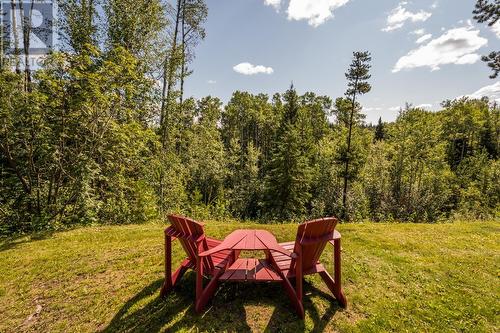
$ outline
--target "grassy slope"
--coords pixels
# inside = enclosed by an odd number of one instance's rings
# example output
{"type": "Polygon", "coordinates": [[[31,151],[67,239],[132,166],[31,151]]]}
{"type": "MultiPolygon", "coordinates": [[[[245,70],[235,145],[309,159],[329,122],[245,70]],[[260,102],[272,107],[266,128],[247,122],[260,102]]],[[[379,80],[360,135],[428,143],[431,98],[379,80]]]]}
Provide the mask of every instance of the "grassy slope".
{"type": "MultiPolygon", "coordinates": [[[[163,300],[158,298],[163,266],[162,225],[153,225],[84,228],[56,234],[41,240],[20,239],[15,242],[0,244],[0,332],[29,331],[182,331],[311,331],[437,331],[499,331],[499,235],[500,223],[489,222],[429,225],[419,224],[349,224],[338,227],[343,235],[343,281],[349,304],[348,310],[340,309],[318,277],[306,277],[305,294],[306,321],[301,322],[294,314],[285,293],[279,284],[224,284],[204,314],[199,316],[194,313],[192,303],[194,296],[194,275],[191,271],[182,280],[176,291],[163,300]]],[[[227,224],[207,222],[207,234],[220,238],[237,228],[261,228],[271,230],[280,241],[294,239],[296,225],[277,225],[227,224]]],[[[331,248],[327,248],[322,257],[331,269],[331,248]]],[[[173,251],[178,261],[183,254],[176,241],[173,251]]]]}

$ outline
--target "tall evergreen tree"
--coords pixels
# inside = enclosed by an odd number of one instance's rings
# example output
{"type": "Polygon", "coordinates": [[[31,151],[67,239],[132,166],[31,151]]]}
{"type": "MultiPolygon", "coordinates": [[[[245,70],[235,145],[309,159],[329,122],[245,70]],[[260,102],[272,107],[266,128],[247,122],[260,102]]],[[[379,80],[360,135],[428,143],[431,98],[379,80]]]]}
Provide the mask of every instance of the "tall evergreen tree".
{"type": "MultiPolygon", "coordinates": [[[[500,18],[500,0],[493,0],[493,3],[491,3],[487,0],[477,0],[474,11],[473,10],[474,18],[480,23],[487,23],[490,27],[497,23],[500,18]]],[[[500,71],[500,51],[494,51],[487,55],[483,56],[481,59],[486,62],[493,72],[490,76],[491,80],[497,78],[500,71]]]]}
{"type": "Polygon", "coordinates": [[[299,98],[293,86],[283,95],[283,99],[284,103],[283,107],[284,113],[283,118],[277,133],[275,146],[272,150],[269,170],[266,179],[267,185],[265,203],[268,212],[275,218],[287,219],[291,219],[302,216],[306,213],[306,205],[311,196],[310,191],[310,187],[312,172],[311,168],[309,164],[308,152],[303,150],[304,140],[305,137],[297,125],[300,111],[299,98]]]}
{"type": "Polygon", "coordinates": [[[347,217],[347,196],[349,176],[349,169],[353,126],[356,126],[355,119],[355,115],[357,111],[357,96],[368,93],[371,89],[371,85],[367,82],[370,77],[369,71],[371,67],[370,63],[371,59],[370,53],[365,51],[366,52],[353,52],[353,60],[346,74],[345,75],[348,81],[348,88],[345,94],[347,98],[349,98],[351,103],[348,121],[347,149],[345,158],[344,171],[344,181],[342,201],[344,212],[344,217],[347,217]]]}
{"type": "Polygon", "coordinates": [[[379,141],[384,140],[385,136],[385,131],[384,124],[382,121],[381,117],[380,116],[377,125],[375,129],[374,139],[375,141],[379,141]]]}
{"type": "Polygon", "coordinates": [[[473,10],[474,18],[480,23],[487,22],[489,26],[494,25],[500,18],[500,1],[494,0],[490,4],[489,0],[477,0],[474,11],[473,10]]]}

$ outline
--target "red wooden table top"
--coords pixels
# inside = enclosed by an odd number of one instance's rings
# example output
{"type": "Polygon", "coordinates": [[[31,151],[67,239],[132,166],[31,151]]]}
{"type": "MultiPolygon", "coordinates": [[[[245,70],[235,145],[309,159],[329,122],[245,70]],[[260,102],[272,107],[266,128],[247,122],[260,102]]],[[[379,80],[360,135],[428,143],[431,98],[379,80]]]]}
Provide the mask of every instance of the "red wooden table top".
{"type": "Polygon", "coordinates": [[[279,252],[289,256],[291,256],[290,252],[279,245],[274,235],[267,231],[263,230],[236,230],[227,236],[222,242],[222,243],[207,251],[200,253],[199,256],[208,256],[217,252],[225,250],[271,250],[279,252]]]}

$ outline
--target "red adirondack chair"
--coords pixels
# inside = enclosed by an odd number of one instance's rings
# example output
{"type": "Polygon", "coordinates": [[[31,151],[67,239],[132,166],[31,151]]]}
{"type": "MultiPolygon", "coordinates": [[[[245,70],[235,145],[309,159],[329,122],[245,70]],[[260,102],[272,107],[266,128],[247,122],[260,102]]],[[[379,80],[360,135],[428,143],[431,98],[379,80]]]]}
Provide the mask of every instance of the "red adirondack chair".
{"type": "MultiPolygon", "coordinates": [[[[210,249],[221,243],[220,240],[207,237],[204,232],[203,224],[186,217],[175,215],[168,215],[171,226],[165,229],[165,280],[160,292],[160,296],[165,296],[180,279],[187,269],[196,269],[196,262],[197,254],[210,249]],[[187,255],[177,270],[171,275],[172,263],[172,240],[178,239],[187,255]]],[[[223,272],[225,267],[232,264],[236,260],[237,254],[235,251],[222,251],[203,258],[203,275],[210,276],[223,272]]]]}
{"type": "Polygon", "coordinates": [[[292,258],[277,252],[272,252],[269,257],[270,260],[276,269],[280,270],[287,279],[295,279],[295,291],[298,302],[298,311],[300,316],[304,317],[302,301],[303,295],[303,276],[318,273],[336,298],[343,307],[347,307],[347,301],[341,288],[340,233],[335,230],[338,220],[332,217],[329,217],[306,222],[299,225],[295,242],[290,242],[280,243],[281,246],[295,254],[292,258]],[[334,278],[332,278],[325,268],[319,261],[319,259],[327,243],[334,245],[334,278]]]}

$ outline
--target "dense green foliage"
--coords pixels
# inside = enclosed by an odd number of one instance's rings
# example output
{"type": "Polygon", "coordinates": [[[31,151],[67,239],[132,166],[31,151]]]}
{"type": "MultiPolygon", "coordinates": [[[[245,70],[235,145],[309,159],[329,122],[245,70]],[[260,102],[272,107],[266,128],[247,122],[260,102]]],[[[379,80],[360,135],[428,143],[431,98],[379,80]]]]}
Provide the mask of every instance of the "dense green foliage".
{"type": "Polygon", "coordinates": [[[246,219],[277,220],[296,220],[315,216],[336,215],[351,220],[367,219],[380,220],[430,221],[453,217],[491,218],[500,215],[500,123],[498,107],[485,100],[462,99],[443,103],[443,111],[433,113],[408,106],[393,123],[380,123],[375,127],[365,124],[362,108],[355,96],[369,91],[369,53],[355,53],[353,64],[348,71],[347,94],[335,100],[309,92],[299,96],[293,86],[284,93],[272,96],[236,91],[225,106],[219,99],[210,96],[197,100],[183,97],[183,87],[195,44],[205,36],[203,25],[207,15],[206,5],[200,0],[180,0],[166,7],[155,1],[143,2],[144,11],[132,18],[122,14],[136,3],[129,0],[104,1],[102,11],[93,7],[93,2],[61,1],[66,50],[48,55],[41,69],[34,73],[5,68],[0,71],[0,234],[66,227],[78,223],[128,223],[145,221],[175,211],[200,218],[230,216],[246,219]],[[108,24],[98,26],[96,17],[101,11],[108,24]]]}

